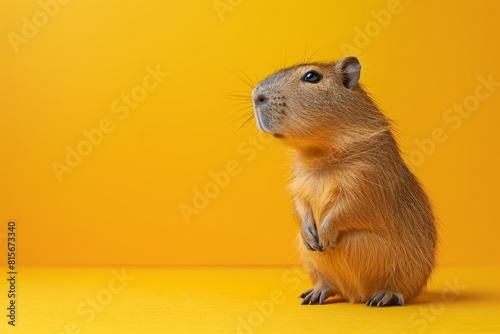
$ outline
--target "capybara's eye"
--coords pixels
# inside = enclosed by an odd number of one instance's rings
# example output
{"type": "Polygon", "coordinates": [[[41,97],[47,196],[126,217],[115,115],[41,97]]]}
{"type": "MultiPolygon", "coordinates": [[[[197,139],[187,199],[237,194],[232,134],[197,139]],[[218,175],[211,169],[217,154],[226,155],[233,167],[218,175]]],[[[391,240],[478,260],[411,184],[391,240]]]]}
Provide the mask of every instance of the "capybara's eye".
{"type": "Polygon", "coordinates": [[[317,83],[322,79],[322,75],[315,71],[311,70],[304,74],[304,75],[301,80],[305,82],[312,83],[317,83]]]}

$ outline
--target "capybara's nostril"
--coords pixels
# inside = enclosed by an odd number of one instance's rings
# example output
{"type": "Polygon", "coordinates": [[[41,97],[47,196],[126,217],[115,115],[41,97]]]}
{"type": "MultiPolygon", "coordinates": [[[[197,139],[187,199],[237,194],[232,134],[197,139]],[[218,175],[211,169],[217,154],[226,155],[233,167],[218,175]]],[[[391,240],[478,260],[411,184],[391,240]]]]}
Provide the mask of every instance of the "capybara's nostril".
{"type": "Polygon", "coordinates": [[[266,103],[268,99],[267,98],[265,95],[261,94],[259,94],[256,98],[255,103],[258,105],[262,105],[266,103]]]}

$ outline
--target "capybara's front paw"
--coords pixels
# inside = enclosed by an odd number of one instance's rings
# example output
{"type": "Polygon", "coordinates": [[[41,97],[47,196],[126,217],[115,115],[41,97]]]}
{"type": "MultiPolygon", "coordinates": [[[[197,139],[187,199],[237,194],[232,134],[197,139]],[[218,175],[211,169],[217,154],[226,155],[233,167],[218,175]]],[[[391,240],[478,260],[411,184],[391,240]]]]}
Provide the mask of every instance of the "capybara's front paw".
{"type": "Polygon", "coordinates": [[[335,295],[335,294],[332,289],[328,287],[322,286],[324,287],[312,288],[302,293],[299,297],[299,298],[303,298],[302,305],[314,305],[318,304],[319,305],[323,304],[326,299],[330,297],[335,295]]]}
{"type": "Polygon", "coordinates": [[[302,240],[304,243],[307,249],[311,251],[323,251],[323,247],[320,242],[319,239],[315,224],[311,224],[303,223],[301,226],[301,234],[302,240]]]}

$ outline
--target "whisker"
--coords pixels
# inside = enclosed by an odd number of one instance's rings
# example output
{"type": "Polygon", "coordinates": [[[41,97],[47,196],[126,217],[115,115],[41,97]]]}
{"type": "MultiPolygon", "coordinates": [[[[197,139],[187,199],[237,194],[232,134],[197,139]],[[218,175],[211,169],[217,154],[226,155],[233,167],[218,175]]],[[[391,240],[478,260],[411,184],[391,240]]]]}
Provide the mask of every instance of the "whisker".
{"type": "Polygon", "coordinates": [[[279,65],[276,65],[270,62],[267,63],[272,67],[274,72],[275,72],[279,71],[280,67],[279,66],[281,65],[277,64],[279,65]]]}
{"type": "Polygon", "coordinates": [[[280,58],[279,61],[280,59],[280,68],[282,69],[286,67],[286,62],[287,64],[286,57],[286,49],[284,49],[284,53],[283,54],[280,58]]]}
{"type": "Polygon", "coordinates": [[[245,77],[250,82],[252,90],[253,90],[253,89],[257,84],[258,81],[255,81],[246,74],[247,73],[242,72],[245,77]]]}
{"type": "Polygon", "coordinates": [[[253,107],[253,103],[252,105],[251,101],[243,101],[236,103],[232,104],[232,106],[238,106],[245,105],[250,108],[253,107]]]}
{"type": "Polygon", "coordinates": [[[324,45],[318,49],[311,54],[305,63],[308,64],[310,64],[315,56],[323,49],[324,49],[325,46],[324,45]]]}
{"type": "Polygon", "coordinates": [[[307,63],[306,59],[307,51],[307,46],[305,46],[305,48],[302,58],[302,63],[308,64],[307,63]]]}
{"type": "MultiPolygon", "coordinates": [[[[251,94],[248,90],[240,90],[242,89],[231,92],[225,92],[227,98],[225,99],[237,101],[231,106],[243,106],[227,117],[234,122],[241,122],[238,127],[236,131],[240,130],[244,127],[251,123],[254,118],[253,102],[251,94]]],[[[244,83],[253,91],[254,88],[260,80],[254,73],[255,78],[256,79],[252,78],[244,72],[238,69],[233,70],[229,70],[230,73],[244,83]]]]}
{"type": "Polygon", "coordinates": [[[251,92],[244,90],[234,90],[236,91],[229,92],[226,94],[232,95],[236,95],[240,94],[245,96],[251,96],[251,92]]]}
{"type": "Polygon", "coordinates": [[[256,84],[255,86],[262,80],[258,78],[256,74],[254,74],[255,78],[255,81],[253,81],[257,83],[256,84]]]}
{"type": "Polygon", "coordinates": [[[251,115],[249,115],[245,121],[239,126],[238,130],[239,130],[245,126],[249,126],[247,125],[251,123],[249,122],[252,121],[254,117],[253,118],[253,114],[251,115]]]}
{"type": "MultiPolygon", "coordinates": [[[[245,119],[249,117],[253,117],[253,109],[252,111],[248,111],[245,113],[241,115],[235,116],[237,115],[232,115],[234,118],[233,122],[234,121],[239,121],[243,119],[245,119]]],[[[244,110],[240,110],[240,112],[242,111],[244,110]]]]}
{"type": "Polygon", "coordinates": [[[234,72],[230,70],[228,71],[235,76],[235,77],[239,79],[249,87],[252,89],[253,89],[255,85],[254,84],[252,80],[245,74],[244,73],[242,74],[246,77],[244,79],[241,75],[239,75],[234,72]],[[245,79],[246,78],[246,81],[245,79]]]}
{"type": "Polygon", "coordinates": [[[231,114],[234,116],[236,116],[244,112],[245,114],[248,113],[253,113],[253,106],[247,105],[249,106],[244,106],[240,108],[231,114]]]}
{"type": "Polygon", "coordinates": [[[247,96],[242,96],[244,95],[238,96],[239,95],[236,95],[232,96],[226,96],[225,98],[229,100],[246,101],[250,103],[252,103],[252,101],[251,97],[247,96]]]}

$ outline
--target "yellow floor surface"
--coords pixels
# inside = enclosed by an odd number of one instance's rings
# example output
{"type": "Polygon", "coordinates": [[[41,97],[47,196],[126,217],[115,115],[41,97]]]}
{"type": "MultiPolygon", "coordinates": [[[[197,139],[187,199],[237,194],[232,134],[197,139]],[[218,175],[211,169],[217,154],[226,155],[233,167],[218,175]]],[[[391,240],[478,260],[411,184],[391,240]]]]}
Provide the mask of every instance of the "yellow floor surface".
{"type": "MultiPolygon", "coordinates": [[[[311,285],[303,270],[296,268],[67,268],[19,268],[16,280],[16,327],[8,325],[9,317],[1,316],[0,333],[41,333],[45,334],[78,333],[326,333],[500,333],[500,267],[459,267],[437,268],[427,290],[415,302],[404,307],[370,308],[363,305],[335,301],[319,306],[301,306],[297,296],[311,285]]],[[[8,285],[3,279],[1,296],[3,313],[9,304],[7,296],[8,285]]]]}

